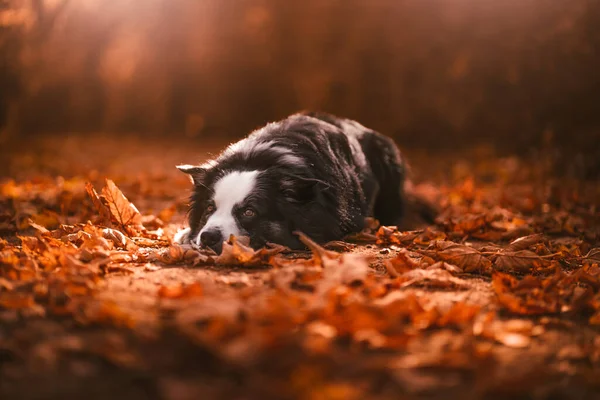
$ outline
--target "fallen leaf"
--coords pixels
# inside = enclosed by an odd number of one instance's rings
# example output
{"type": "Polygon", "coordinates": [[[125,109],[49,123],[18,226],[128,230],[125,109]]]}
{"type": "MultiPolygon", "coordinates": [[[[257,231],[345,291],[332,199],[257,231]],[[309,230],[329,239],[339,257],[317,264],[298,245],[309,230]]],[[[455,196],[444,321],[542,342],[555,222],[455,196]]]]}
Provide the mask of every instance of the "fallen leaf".
{"type": "Polygon", "coordinates": [[[516,271],[520,273],[525,273],[529,272],[536,267],[540,267],[544,264],[544,260],[537,254],[529,250],[520,250],[518,251],[514,251],[502,252],[497,255],[494,262],[496,269],[503,271],[516,271]]]}
{"type": "Polygon", "coordinates": [[[104,238],[112,241],[116,247],[133,251],[137,250],[138,246],[129,238],[119,231],[114,229],[107,228],[102,229],[102,234],[104,238]]]}
{"type": "Polygon", "coordinates": [[[31,226],[32,227],[42,234],[49,233],[49,230],[45,227],[38,224],[33,221],[34,220],[29,219],[28,222],[30,227],[31,226]]]}
{"type": "Polygon", "coordinates": [[[126,230],[127,227],[131,225],[141,225],[142,221],[142,216],[135,206],[124,195],[121,191],[114,183],[111,179],[106,179],[106,185],[102,190],[102,197],[109,209],[112,218],[118,223],[121,228],[126,230]]]}
{"type": "Polygon", "coordinates": [[[489,260],[477,250],[471,247],[448,241],[436,241],[432,244],[434,251],[428,253],[433,257],[446,261],[457,266],[466,272],[473,272],[477,271],[481,273],[485,273],[489,271],[491,267],[491,261],[489,260]]]}
{"type": "Polygon", "coordinates": [[[516,252],[519,251],[524,250],[543,241],[544,237],[543,234],[534,234],[518,238],[511,242],[507,248],[508,251],[512,251],[516,252]]]}
{"type": "Polygon", "coordinates": [[[385,260],[384,263],[388,272],[393,276],[397,276],[411,270],[419,268],[423,269],[428,267],[433,264],[433,260],[428,257],[421,256],[420,258],[414,258],[410,256],[409,252],[405,249],[400,249],[397,254],[394,258],[385,260]]]}
{"type": "Polygon", "coordinates": [[[237,238],[232,235],[227,242],[223,242],[223,248],[221,254],[215,258],[215,263],[219,265],[227,265],[249,267],[262,267],[270,264],[272,258],[276,255],[286,250],[286,246],[272,245],[272,247],[255,250],[249,246],[242,243],[246,239],[242,238],[237,238]]]}
{"type": "Polygon", "coordinates": [[[589,250],[589,251],[583,258],[584,262],[600,264],[600,247],[596,247],[589,250]]]}
{"type": "Polygon", "coordinates": [[[413,269],[400,275],[401,279],[406,281],[402,285],[402,287],[409,286],[416,284],[424,285],[428,287],[464,289],[468,287],[468,284],[465,280],[454,277],[448,271],[440,269],[413,269]]]}
{"type": "Polygon", "coordinates": [[[104,223],[109,224],[110,227],[111,221],[111,216],[109,208],[101,201],[100,197],[93,186],[89,181],[85,186],[87,192],[94,206],[98,212],[104,223]]]}

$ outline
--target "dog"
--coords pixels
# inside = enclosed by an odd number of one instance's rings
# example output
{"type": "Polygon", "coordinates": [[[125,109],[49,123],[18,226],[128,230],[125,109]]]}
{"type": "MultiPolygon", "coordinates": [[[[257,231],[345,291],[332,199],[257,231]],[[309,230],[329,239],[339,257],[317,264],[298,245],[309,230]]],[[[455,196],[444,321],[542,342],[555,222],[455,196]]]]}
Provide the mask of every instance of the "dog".
{"type": "Polygon", "coordinates": [[[270,123],[228,147],[215,159],[200,165],[181,165],[176,168],[191,176],[193,186],[188,217],[189,227],[176,235],[175,241],[213,249],[216,253],[221,253],[223,244],[231,235],[249,237],[251,247],[259,248],[270,242],[284,245],[292,249],[305,248],[294,232],[301,231],[316,242],[323,243],[341,239],[349,234],[362,231],[366,217],[374,217],[384,225],[398,225],[402,220],[405,207],[405,185],[407,166],[393,140],[352,120],[340,118],[329,114],[304,112],[292,115],[280,121],[270,123]]]}

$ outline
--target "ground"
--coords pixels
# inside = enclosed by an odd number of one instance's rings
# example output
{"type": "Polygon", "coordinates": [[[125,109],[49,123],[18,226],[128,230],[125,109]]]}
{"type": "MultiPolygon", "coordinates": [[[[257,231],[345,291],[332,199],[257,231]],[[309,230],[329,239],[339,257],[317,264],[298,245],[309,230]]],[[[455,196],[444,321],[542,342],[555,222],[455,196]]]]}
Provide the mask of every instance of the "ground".
{"type": "Polygon", "coordinates": [[[484,147],[458,153],[405,151],[412,166],[416,192],[439,205],[437,223],[407,232],[369,222],[362,234],[322,247],[303,237],[311,251],[293,253],[277,246],[255,252],[234,240],[220,257],[170,243],[174,233],[184,226],[189,180],[173,166],[202,161],[224,143],[104,136],[62,135],[13,144],[0,150],[0,385],[0,399],[121,399],[298,398],[302,399],[477,398],[593,399],[600,395],[600,227],[598,183],[557,176],[550,157],[500,157],[484,147]]]}

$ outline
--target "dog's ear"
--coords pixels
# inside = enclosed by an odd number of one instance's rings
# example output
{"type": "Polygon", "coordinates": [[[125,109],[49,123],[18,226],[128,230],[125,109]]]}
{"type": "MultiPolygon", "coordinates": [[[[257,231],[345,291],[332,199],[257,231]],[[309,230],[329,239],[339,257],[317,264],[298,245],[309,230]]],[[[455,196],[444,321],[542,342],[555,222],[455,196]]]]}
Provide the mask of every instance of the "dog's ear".
{"type": "Polygon", "coordinates": [[[307,203],[313,201],[322,187],[322,181],[296,176],[284,176],[280,182],[280,190],[286,201],[293,203],[307,203]]]}
{"type": "Polygon", "coordinates": [[[203,185],[201,184],[206,176],[207,169],[199,166],[187,165],[177,165],[177,169],[189,175],[191,179],[195,186],[203,185]]]}

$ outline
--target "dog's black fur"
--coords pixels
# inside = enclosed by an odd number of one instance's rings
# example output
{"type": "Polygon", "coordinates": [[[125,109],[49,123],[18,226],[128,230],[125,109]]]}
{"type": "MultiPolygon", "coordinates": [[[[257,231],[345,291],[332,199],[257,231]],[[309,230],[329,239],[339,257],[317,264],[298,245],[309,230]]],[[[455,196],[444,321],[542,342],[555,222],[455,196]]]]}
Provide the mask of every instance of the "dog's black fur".
{"type": "MultiPolygon", "coordinates": [[[[258,248],[270,241],[296,249],[304,247],[293,232],[300,231],[320,243],[341,239],[348,234],[359,231],[363,228],[365,217],[372,216],[385,225],[397,225],[403,217],[406,166],[395,143],[390,139],[353,121],[321,113],[303,113],[293,115],[279,122],[271,123],[249,135],[242,143],[232,145],[213,161],[201,166],[183,166],[179,168],[193,177],[194,185],[189,216],[189,231],[181,240],[205,243],[204,236],[200,241],[199,234],[210,215],[205,212],[213,194],[213,185],[222,177],[233,171],[261,171],[253,191],[239,204],[234,207],[232,213],[241,233],[250,237],[251,247],[258,248]],[[248,219],[238,212],[245,207],[251,207],[255,215],[248,219]]],[[[208,245],[220,253],[223,240],[227,240],[227,232],[221,232],[220,240],[208,245]]]]}

